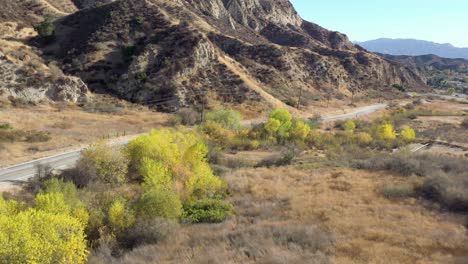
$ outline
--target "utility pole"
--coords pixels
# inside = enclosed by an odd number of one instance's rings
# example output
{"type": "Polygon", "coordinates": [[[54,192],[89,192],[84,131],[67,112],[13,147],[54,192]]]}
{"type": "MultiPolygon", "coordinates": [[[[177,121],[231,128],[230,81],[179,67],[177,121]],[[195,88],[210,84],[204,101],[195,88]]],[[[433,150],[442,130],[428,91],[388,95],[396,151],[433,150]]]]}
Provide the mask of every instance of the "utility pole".
{"type": "Polygon", "coordinates": [[[297,103],[297,109],[299,109],[300,111],[301,106],[301,102],[303,90],[301,86],[300,89],[298,98],[297,103]]]}

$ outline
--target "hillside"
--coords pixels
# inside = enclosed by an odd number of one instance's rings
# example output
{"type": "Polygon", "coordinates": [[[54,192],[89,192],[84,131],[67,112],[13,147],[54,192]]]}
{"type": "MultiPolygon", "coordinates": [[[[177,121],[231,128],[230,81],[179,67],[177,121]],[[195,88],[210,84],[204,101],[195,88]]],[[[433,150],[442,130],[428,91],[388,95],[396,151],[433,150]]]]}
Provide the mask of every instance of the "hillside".
{"type": "MultiPolygon", "coordinates": [[[[349,96],[353,93],[366,92],[373,89],[383,89],[399,82],[416,89],[425,87],[425,80],[419,73],[354,46],[343,33],[329,31],[315,24],[302,20],[289,2],[284,0],[268,1],[251,0],[247,1],[198,1],[131,0],[127,1],[74,1],[75,7],[83,9],[70,15],[62,14],[60,19],[56,20],[54,41],[39,46],[48,63],[55,62],[66,74],[80,77],[93,92],[109,93],[130,101],[154,106],[161,110],[175,110],[182,106],[205,104],[229,104],[264,109],[269,105],[285,104],[296,105],[298,100],[303,107],[314,99],[328,94],[349,96]]],[[[65,1],[49,1],[48,3],[65,13],[73,11],[71,5],[66,8],[65,1]]],[[[34,45],[41,43],[34,39],[34,45]]]]}
{"type": "Polygon", "coordinates": [[[432,54],[442,57],[447,58],[461,58],[468,59],[468,48],[457,48],[450,44],[441,44],[427,41],[411,39],[394,39],[382,38],[380,39],[356,43],[361,46],[370,51],[375,52],[393,55],[405,55],[416,56],[432,54]]]}
{"type": "Polygon", "coordinates": [[[410,56],[397,56],[382,54],[387,59],[401,63],[408,67],[412,67],[423,74],[424,74],[428,81],[428,84],[437,88],[454,88],[462,93],[468,93],[468,60],[460,59],[454,59],[444,58],[434,55],[410,56]]]}

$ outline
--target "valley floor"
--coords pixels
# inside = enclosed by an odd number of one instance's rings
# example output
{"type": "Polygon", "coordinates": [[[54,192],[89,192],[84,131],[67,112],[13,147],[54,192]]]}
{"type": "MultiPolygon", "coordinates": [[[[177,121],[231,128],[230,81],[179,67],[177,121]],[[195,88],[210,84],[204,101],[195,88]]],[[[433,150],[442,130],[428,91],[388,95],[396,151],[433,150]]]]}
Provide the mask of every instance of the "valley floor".
{"type": "Polygon", "coordinates": [[[14,108],[0,109],[0,124],[9,124],[12,129],[4,130],[17,135],[8,135],[11,139],[0,140],[0,168],[64,152],[81,148],[101,139],[109,139],[148,132],[149,130],[166,125],[169,119],[168,115],[151,111],[146,108],[120,108],[112,109],[117,113],[89,112],[85,111],[81,108],[68,106],[62,108],[50,106],[29,106],[21,108],[14,108]],[[31,132],[49,135],[43,140],[25,140],[22,134],[31,132]]]}

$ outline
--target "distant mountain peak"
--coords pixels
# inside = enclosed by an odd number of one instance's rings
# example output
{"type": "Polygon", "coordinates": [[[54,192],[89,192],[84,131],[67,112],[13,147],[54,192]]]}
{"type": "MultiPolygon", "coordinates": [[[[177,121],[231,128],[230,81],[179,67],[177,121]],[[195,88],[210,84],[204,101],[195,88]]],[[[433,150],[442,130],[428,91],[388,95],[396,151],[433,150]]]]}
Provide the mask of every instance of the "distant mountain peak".
{"type": "Polygon", "coordinates": [[[429,41],[414,39],[402,39],[380,38],[379,39],[366,41],[356,43],[369,51],[393,55],[401,55],[416,56],[432,54],[442,57],[449,58],[461,58],[468,59],[468,48],[459,48],[449,43],[438,43],[429,41]]]}

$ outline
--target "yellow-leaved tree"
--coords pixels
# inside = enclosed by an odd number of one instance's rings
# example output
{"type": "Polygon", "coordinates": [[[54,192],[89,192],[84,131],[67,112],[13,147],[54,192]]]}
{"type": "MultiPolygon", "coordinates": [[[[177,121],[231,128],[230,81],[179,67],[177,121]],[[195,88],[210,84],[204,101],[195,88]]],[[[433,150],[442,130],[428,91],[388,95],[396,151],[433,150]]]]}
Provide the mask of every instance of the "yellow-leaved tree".
{"type": "Polygon", "coordinates": [[[416,139],[416,134],[414,130],[410,127],[408,126],[404,126],[401,132],[400,131],[400,136],[403,140],[408,141],[412,141],[416,139]]]}
{"type": "Polygon", "coordinates": [[[396,139],[396,133],[394,129],[393,125],[392,125],[388,123],[383,123],[385,124],[380,125],[378,129],[378,136],[380,139],[387,140],[392,140],[396,139]]]}
{"type": "Polygon", "coordinates": [[[21,264],[26,263],[84,263],[87,258],[87,254],[86,243],[83,224],[77,219],[67,214],[59,213],[63,210],[66,210],[59,198],[54,196],[43,196],[38,199],[42,209],[29,209],[22,211],[14,208],[18,205],[15,202],[5,201],[0,196],[0,257],[1,263],[21,264]],[[56,204],[60,207],[57,209],[52,208],[52,204],[56,204]]]}
{"type": "Polygon", "coordinates": [[[311,131],[311,130],[310,126],[306,123],[302,121],[298,120],[295,120],[292,125],[290,133],[290,136],[292,140],[296,140],[303,141],[307,138],[311,131]]]}
{"type": "Polygon", "coordinates": [[[134,221],[134,215],[127,203],[124,199],[116,199],[110,206],[108,210],[108,221],[111,228],[113,232],[118,233],[124,230],[132,225],[134,221]]]}
{"type": "Polygon", "coordinates": [[[219,178],[215,176],[206,159],[208,149],[197,133],[191,132],[186,133],[170,129],[152,130],[149,135],[141,136],[130,142],[127,149],[132,164],[140,173],[144,181],[143,186],[149,187],[145,189],[157,189],[176,190],[181,197],[185,198],[193,196],[197,198],[212,196],[224,188],[224,184],[219,178]]]}

